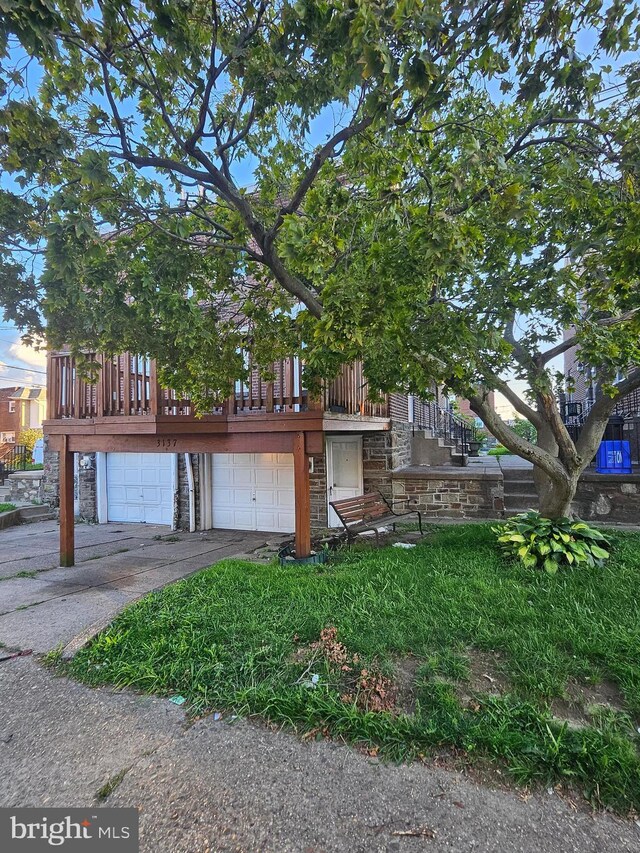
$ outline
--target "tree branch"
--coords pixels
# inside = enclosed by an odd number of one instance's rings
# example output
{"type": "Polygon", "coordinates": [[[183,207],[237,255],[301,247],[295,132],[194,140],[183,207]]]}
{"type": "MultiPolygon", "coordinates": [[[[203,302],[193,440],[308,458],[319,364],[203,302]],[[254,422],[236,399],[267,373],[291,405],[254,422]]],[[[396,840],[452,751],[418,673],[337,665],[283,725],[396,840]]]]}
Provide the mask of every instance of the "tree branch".
{"type": "MultiPolygon", "coordinates": [[[[578,334],[573,334],[572,336],[564,340],[550,349],[536,356],[535,361],[540,365],[544,365],[557,356],[562,354],[578,344],[579,340],[578,334]]],[[[636,307],[619,316],[604,318],[596,322],[596,325],[601,328],[605,328],[620,324],[635,317],[640,311],[640,307],[636,307]]]]}
{"type": "Polygon", "coordinates": [[[541,448],[518,436],[497,414],[487,402],[486,389],[478,388],[475,393],[468,394],[468,398],[472,409],[483,421],[491,433],[507,448],[522,458],[530,461],[554,479],[567,479],[567,473],[559,460],[541,448]]]}
{"type": "Polygon", "coordinates": [[[583,469],[587,466],[595,454],[603,435],[609,418],[618,400],[640,387],[640,367],[636,367],[627,378],[616,385],[616,394],[612,396],[602,396],[593,405],[585,421],[576,444],[576,450],[583,463],[583,469]]]}
{"type": "Polygon", "coordinates": [[[302,203],[306,194],[312,185],[323,164],[334,155],[337,146],[347,141],[369,127],[373,120],[373,116],[368,116],[360,121],[350,125],[337,133],[318,150],[294,192],[290,201],[281,207],[275,221],[267,233],[267,238],[271,243],[284,222],[285,217],[297,211],[302,203]]]}

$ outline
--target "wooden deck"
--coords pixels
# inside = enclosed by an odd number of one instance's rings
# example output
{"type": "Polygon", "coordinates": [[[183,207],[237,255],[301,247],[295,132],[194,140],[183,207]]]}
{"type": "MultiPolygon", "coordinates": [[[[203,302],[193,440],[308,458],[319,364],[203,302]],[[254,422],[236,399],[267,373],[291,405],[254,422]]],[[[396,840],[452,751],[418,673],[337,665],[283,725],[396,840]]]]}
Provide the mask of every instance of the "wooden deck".
{"type": "MultiPolygon", "coordinates": [[[[86,357],[99,370],[96,382],[89,382],[83,378],[72,355],[63,351],[49,354],[47,369],[48,405],[47,421],[88,420],[99,423],[106,419],[115,426],[114,418],[154,418],[157,425],[164,418],[210,424],[228,422],[236,416],[257,417],[291,415],[306,417],[312,412],[320,412],[378,418],[389,417],[389,402],[386,396],[380,403],[368,400],[368,389],[360,362],[344,366],[339,376],[330,382],[326,382],[317,398],[312,397],[304,386],[302,362],[297,358],[282,359],[262,369],[253,365],[247,356],[245,376],[235,382],[227,395],[217,395],[217,400],[208,412],[197,413],[190,400],[179,396],[171,389],[162,387],[158,380],[154,361],[129,353],[112,357],[93,354],[86,357]]],[[[136,420],[138,430],[141,422],[136,420]]]]}
{"type": "Polygon", "coordinates": [[[333,381],[325,383],[315,398],[304,386],[303,365],[298,358],[283,359],[261,370],[245,357],[246,371],[225,396],[220,394],[209,412],[197,413],[191,401],[160,385],[154,361],[129,353],[113,357],[98,355],[87,356],[97,369],[94,381],[86,381],[70,352],[49,353],[47,366],[48,414],[43,426],[50,450],[60,453],[60,561],[63,566],[74,565],[73,454],[99,452],[178,453],[292,453],[294,468],[296,554],[303,557],[310,553],[310,456],[324,453],[324,432],[383,430],[390,428],[390,409],[388,395],[379,402],[368,400],[368,390],[361,363],[347,364],[333,381]]]}

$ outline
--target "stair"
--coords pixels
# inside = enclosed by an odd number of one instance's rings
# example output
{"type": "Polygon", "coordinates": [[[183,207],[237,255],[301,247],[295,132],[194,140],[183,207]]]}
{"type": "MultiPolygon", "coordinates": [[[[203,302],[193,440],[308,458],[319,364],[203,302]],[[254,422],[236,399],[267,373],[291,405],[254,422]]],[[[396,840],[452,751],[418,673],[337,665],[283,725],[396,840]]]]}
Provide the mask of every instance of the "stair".
{"type": "Polygon", "coordinates": [[[49,505],[44,504],[40,505],[35,505],[19,507],[20,513],[20,519],[22,523],[32,523],[41,521],[52,520],[58,518],[55,512],[49,505]]]}
{"type": "Polygon", "coordinates": [[[10,500],[10,495],[11,489],[9,485],[0,486],[0,503],[9,502],[10,500]]]}
{"type": "Polygon", "coordinates": [[[505,516],[514,515],[530,509],[538,510],[538,500],[533,477],[533,470],[529,468],[503,468],[505,516]]]}
{"type": "Polygon", "coordinates": [[[416,430],[412,442],[412,465],[443,467],[453,466],[460,467],[466,465],[468,457],[460,452],[457,445],[439,437],[432,436],[429,430],[416,430]]]}

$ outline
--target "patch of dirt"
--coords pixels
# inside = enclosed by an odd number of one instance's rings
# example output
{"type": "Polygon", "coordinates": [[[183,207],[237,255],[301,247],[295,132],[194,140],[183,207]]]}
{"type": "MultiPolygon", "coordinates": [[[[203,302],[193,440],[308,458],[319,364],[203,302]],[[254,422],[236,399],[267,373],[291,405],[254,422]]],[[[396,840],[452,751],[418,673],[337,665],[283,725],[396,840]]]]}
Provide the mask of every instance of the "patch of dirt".
{"type": "Polygon", "coordinates": [[[486,652],[471,648],[466,652],[469,666],[469,679],[465,682],[456,682],[453,686],[460,702],[465,707],[469,707],[474,701],[474,695],[479,693],[494,696],[500,696],[512,689],[510,682],[504,672],[502,658],[497,652],[486,652]]]}
{"type": "Polygon", "coordinates": [[[416,675],[421,665],[421,661],[411,656],[401,658],[397,658],[394,662],[395,669],[394,676],[394,682],[396,690],[396,706],[399,711],[407,715],[411,715],[415,713],[416,703],[416,675]]]}
{"type": "Polygon", "coordinates": [[[566,688],[566,697],[553,699],[550,706],[554,717],[567,722],[571,726],[579,728],[589,725],[594,711],[601,709],[624,712],[624,699],[620,690],[612,681],[605,679],[597,684],[586,684],[570,679],[566,688]]]}

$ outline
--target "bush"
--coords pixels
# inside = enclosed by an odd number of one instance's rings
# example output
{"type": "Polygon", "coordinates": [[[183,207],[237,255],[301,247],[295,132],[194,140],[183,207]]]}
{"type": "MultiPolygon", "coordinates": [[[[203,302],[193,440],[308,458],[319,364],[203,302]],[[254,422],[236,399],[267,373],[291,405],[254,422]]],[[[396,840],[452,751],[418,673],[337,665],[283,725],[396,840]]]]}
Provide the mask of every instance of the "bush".
{"type": "Polygon", "coordinates": [[[43,429],[30,428],[21,431],[19,435],[17,444],[23,445],[27,448],[28,452],[32,454],[36,441],[43,438],[43,429]]]}
{"type": "Polygon", "coordinates": [[[501,549],[507,556],[518,559],[528,568],[542,568],[550,574],[556,574],[559,568],[602,565],[609,557],[610,542],[604,534],[590,527],[584,522],[567,518],[553,519],[544,518],[538,512],[530,511],[513,517],[502,525],[491,528],[497,536],[501,549]]]}

